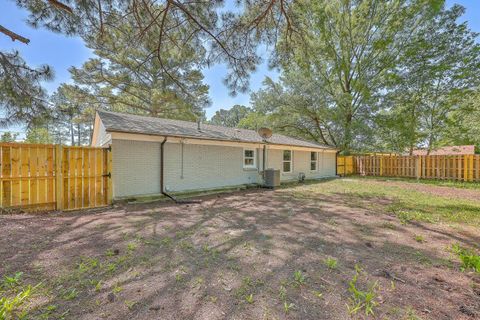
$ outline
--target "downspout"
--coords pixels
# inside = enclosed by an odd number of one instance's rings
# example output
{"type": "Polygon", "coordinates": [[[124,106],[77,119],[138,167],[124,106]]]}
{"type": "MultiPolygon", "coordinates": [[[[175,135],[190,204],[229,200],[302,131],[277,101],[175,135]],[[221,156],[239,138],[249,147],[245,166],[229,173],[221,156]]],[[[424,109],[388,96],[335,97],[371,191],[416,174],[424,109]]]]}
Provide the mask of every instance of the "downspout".
{"type": "Polygon", "coordinates": [[[160,190],[161,194],[167,197],[172,200],[177,204],[179,204],[200,203],[202,201],[194,200],[185,200],[177,199],[173,196],[164,191],[164,146],[167,141],[167,137],[166,136],[162,142],[161,141],[160,148],[160,190]]]}
{"type": "Polygon", "coordinates": [[[265,169],[266,163],[266,143],[264,143],[263,150],[262,164],[263,174],[263,184],[265,184],[265,176],[266,176],[265,172],[266,168],[265,169]]]}

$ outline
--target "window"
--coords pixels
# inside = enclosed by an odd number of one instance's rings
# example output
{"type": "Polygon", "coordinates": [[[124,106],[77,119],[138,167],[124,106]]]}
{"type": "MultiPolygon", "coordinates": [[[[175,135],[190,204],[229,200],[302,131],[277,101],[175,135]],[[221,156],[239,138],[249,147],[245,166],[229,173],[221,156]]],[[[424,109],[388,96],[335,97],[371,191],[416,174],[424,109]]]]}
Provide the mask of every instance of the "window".
{"type": "Polygon", "coordinates": [[[256,168],[255,154],[255,150],[253,149],[244,149],[244,168],[256,168]]]}
{"type": "Polygon", "coordinates": [[[286,173],[290,173],[292,170],[292,151],[290,150],[284,150],[283,153],[283,172],[286,173]]]}
{"type": "Polygon", "coordinates": [[[318,153],[316,152],[311,152],[310,166],[310,170],[313,171],[317,171],[317,161],[318,153]]]}

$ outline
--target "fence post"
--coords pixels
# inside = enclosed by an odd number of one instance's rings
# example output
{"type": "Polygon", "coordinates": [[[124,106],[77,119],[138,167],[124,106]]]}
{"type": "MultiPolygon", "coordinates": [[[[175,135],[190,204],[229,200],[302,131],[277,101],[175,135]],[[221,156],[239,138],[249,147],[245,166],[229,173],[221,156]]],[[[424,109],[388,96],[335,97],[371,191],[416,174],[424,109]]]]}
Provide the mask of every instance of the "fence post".
{"type": "Polygon", "coordinates": [[[107,165],[108,173],[110,174],[108,178],[108,183],[107,200],[107,204],[112,204],[113,197],[112,178],[113,180],[112,171],[112,147],[110,146],[107,152],[107,165]]]}
{"type": "Polygon", "coordinates": [[[61,145],[56,145],[55,148],[55,193],[56,209],[59,210],[63,210],[63,186],[62,167],[62,163],[63,149],[61,145]]]}
{"type": "Polygon", "coordinates": [[[417,180],[420,179],[421,173],[421,163],[420,156],[415,156],[415,175],[417,180]]]}

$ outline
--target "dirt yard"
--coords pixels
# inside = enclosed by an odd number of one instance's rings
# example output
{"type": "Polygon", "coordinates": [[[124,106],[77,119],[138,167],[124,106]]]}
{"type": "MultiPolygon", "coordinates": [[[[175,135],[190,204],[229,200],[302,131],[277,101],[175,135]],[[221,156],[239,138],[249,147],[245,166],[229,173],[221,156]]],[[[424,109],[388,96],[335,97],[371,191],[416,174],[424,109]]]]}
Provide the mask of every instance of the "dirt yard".
{"type": "Polygon", "coordinates": [[[463,191],[427,184],[387,182],[372,179],[348,178],[290,187],[274,191],[254,189],[235,193],[203,197],[201,204],[177,205],[167,202],[118,206],[101,210],[37,215],[0,215],[0,294],[10,298],[30,285],[36,286],[20,308],[29,319],[360,319],[369,317],[377,319],[480,319],[480,274],[472,269],[463,270],[460,258],[452,249],[454,245],[478,253],[480,242],[480,190],[463,191]],[[469,196],[453,197],[458,191],[469,196]]]}

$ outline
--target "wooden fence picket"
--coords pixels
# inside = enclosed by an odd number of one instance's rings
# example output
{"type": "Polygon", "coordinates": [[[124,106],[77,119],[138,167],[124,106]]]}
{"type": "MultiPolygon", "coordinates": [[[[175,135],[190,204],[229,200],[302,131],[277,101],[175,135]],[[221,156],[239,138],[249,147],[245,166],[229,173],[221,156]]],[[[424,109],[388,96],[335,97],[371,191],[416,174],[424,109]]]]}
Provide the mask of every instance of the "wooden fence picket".
{"type": "Polygon", "coordinates": [[[111,149],[87,147],[78,147],[44,144],[0,143],[0,208],[20,208],[27,211],[46,210],[69,210],[104,206],[110,204],[112,200],[111,167],[111,149]]]}
{"type": "Polygon", "coordinates": [[[408,177],[420,179],[437,179],[467,181],[473,181],[480,182],[480,155],[457,155],[453,156],[449,155],[443,156],[397,156],[374,155],[370,156],[339,156],[337,161],[338,169],[338,174],[343,175],[355,174],[371,176],[408,177]],[[347,161],[352,164],[349,167],[347,161]]]}

